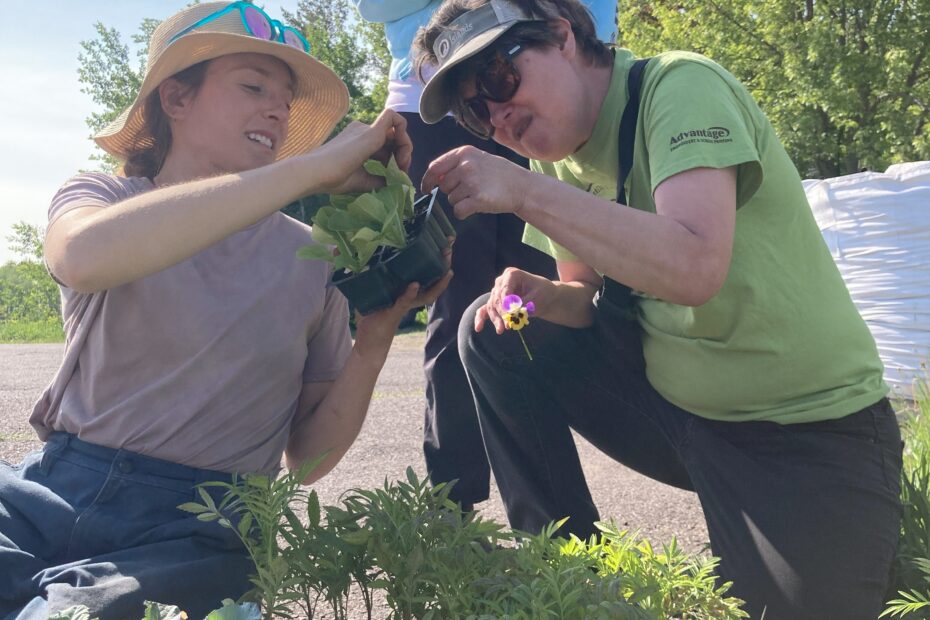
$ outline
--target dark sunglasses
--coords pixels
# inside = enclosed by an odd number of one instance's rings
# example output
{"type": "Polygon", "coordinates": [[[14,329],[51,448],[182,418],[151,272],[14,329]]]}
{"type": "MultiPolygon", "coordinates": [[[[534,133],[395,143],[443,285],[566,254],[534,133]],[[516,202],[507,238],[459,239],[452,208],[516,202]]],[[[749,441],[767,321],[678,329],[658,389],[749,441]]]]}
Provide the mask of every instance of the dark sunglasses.
{"type": "Polygon", "coordinates": [[[482,65],[475,75],[476,95],[460,102],[453,112],[456,120],[470,132],[483,139],[492,139],[495,129],[491,123],[491,115],[486,102],[505,103],[514,97],[521,83],[521,76],[513,60],[524,49],[518,44],[505,52],[498,50],[482,65]]]}

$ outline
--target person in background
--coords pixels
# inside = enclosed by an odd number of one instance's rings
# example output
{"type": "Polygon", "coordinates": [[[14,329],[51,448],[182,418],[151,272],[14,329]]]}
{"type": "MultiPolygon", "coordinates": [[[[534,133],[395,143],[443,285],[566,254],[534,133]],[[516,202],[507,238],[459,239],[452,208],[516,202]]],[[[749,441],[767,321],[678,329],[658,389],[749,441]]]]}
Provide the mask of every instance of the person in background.
{"type": "MultiPolygon", "coordinates": [[[[426,378],[426,401],[423,449],[427,470],[433,484],[457,480],[449,496],[466,510],[489,497],[490,470],[485,452],[471,391],[458,354],[457,331],[462,313],[476,297],[490,288],[496,278],[509,266],[555,278],[555,263],[549,256],[521,242],[523,222],[511,213],[478,214],[463,220],[454,219],[447,197],[440,192],[437,200],[449,216],[457,232],[453,269],[456,275],[444,293],[428,309],[427,336],[424,353],[424,370],[426,378]]],[[[412,65],[411,46],[419,28],[426,25],[440,4],[440,0],[354,0],[360,14],[367,21],[383,23],[392,61],[390,69],[386,107],[400,113],[405,119],[414,147],[410,176],[417,186],[429,163],[448,150],[467,145],[483,149],[525,168],[529,163],[525,157],[502,145],[484,140],[446,116],[434,124],[424,124],[418,113],[423,84],[412,65]]],[[[583,3],[590,9],[600,40],[611,44],[616,37],[617,0],[587,0],[583,3]]]]}
{"type": "Polygon", "coordinates": [[[177,606],[199,619],[228,598],[237,599],[250,588],[251,561],[233,531],[178,509],[179,504],[199,500],[196,484],[250,473],[277,474],[283,458],[291,470],[322,457],[305,482],[318,480],[335,466],[357,436],[399,320],[409,308],[431,302],[447,285],[451,273],[426,292],[412,284],[393,307],[358,319],[355,344],[350,339],[346,299],[328,283],[331,269],[326,262],[297,260],[297,249],[312,242],[310,228],[278,211],[301,195],[373,190],[379,180],[364,172],[363,163],[372,157],[409,166],[411,147],[402,116],[388,109],[370,126],[353,123],[331,142],[320,146],[349,107],[346,87],[330,69],[313,58],[304,37],[245,1],[193,4],[162,22],[151,37],[146,75],[134,104],[95,137],[98,145],[124,162],[121,174],[86,173],[68,180],[52,200],[45,244],[45,262],[61,288],[66,344],[61,368],[34,408],[30,421],[45,445],[16,467],[0,463],[0,618],[40,619],[77,604],[88,607],[92,618],[139,618],[146,599],[177,606]]]}
{"type": "Polygon", "coordinates": [[[437,68],[420,98],[423,120],[437,123],[450,112],[475,131],[532,159],[531,171],[468,145],[433,160],[422,180],[424,192],[437,186],[448,196],[458,218],[478,213],[515,213],[528,224],[524,240],[552,254],[558,262],[558,280],[511,268],[463,314],[458,345],[474,393],[488,455],[513,528],[533,532],[567,516],[562,532],[591,537],[600,517],[589,492],[572,435],[572,428],[614,459],[658,481],[697,492],[722,581],[733,581],[732,595],[745,600],[750,617],[771,620],[873,620],[880,614],[900,529],[901,438],[873,337],[856,309],[812,215],[798,173],[764,113],[738,79],[705,56],[667,51],[648,60],[598,42],[590,16],[577,0],[445,0],[415,42],[418,63],[437,68]],[[516,334],[504,332],[509,313],[532,301],[536,312],[522,331],[531,359],[516,334]]]}

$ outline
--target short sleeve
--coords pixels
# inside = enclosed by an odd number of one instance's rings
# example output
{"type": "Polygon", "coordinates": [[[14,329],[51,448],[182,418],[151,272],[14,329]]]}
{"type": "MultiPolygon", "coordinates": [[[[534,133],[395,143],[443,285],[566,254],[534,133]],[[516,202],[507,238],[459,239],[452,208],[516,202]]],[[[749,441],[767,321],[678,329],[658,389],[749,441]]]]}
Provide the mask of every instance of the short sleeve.
{"type": "Polygon", "coordinates": [[[676,62],[660,74],[644,105],[645,127],[652,191],[667,178],[687,170],[700,167],[721,168],[737,166],[739,171],[738,207],[744,205],[761,185],[762,175],[760,149],[756,143],[757,133],[752,112],[748,107],[755,104],[734,78],[727,79],[713,67],[698,62],[685,60],[676,62]]]}
{"type": "Polygon", "coordinates": [[[303,372],[303,383],[333,381],[342,370],[351,351],[352,343],[348,321],[349,313],[347,300],[336,287],[329,286],[325,290],[323,314],[316,330],[307,341],[308,353],[303,372]]]}
{"type": "Polygon", "coordinates": [[[104,208],[125,199],[128,193],[116,178],[102,173],[86,173],[72,177],[60,188],[51,201],[48,213],[48,219],[50,224],[66,213],[77,208],[90,207],[104,208]]]}

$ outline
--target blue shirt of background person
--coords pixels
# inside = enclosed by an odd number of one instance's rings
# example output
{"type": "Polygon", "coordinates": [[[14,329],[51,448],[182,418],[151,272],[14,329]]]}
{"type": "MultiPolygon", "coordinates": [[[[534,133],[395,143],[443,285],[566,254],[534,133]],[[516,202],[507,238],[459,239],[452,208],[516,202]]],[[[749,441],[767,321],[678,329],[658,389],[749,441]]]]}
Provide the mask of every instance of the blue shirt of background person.
{"type": "MultiPolygon", "coordinates": [[[[354,0],[361,17],[368,21],[385,23],[385,34],[392,59],[389,75],[391,81],[406,81],[415,78],[410,57],[411,42],[420,27],[426,25],[432,15],[441,4],[443,0],[354,0]]],[[[592,14],[599,38],[605,42],[614,43],[617,33],[617,0],[582,0],[592,14]]]]}

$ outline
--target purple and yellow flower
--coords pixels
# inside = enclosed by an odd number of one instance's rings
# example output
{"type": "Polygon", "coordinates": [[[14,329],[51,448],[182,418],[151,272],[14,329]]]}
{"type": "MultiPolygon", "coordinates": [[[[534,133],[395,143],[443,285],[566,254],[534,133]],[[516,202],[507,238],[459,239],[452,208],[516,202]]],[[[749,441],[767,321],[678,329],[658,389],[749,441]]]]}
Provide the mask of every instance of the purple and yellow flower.
{"type": "Polygon", "coordinates": [[[502,301],[503,316],[505,327],[518,332],[529,359],[533,359],[523,336],[520,332],[529,322],[529,317],[535,313],[535,305],[532,301],[525,304],[519,296],[511,294],[504,297],[502,301]]]}

